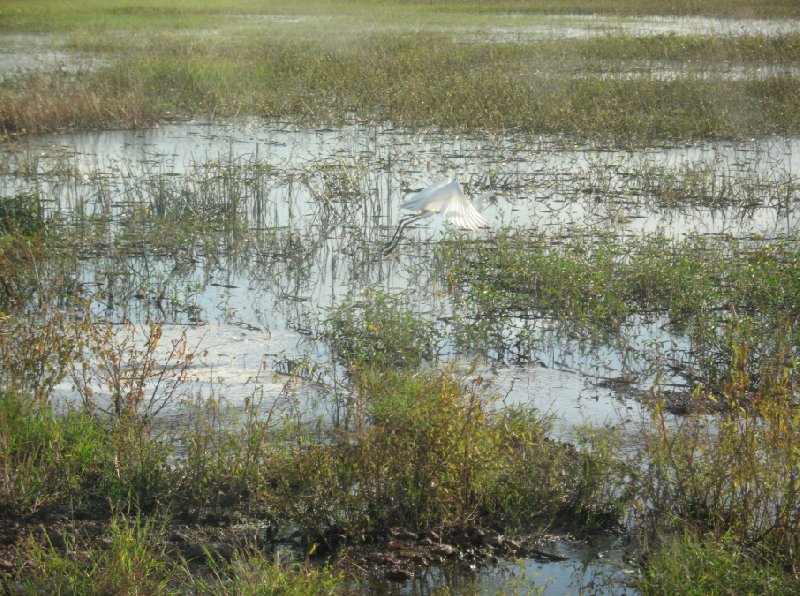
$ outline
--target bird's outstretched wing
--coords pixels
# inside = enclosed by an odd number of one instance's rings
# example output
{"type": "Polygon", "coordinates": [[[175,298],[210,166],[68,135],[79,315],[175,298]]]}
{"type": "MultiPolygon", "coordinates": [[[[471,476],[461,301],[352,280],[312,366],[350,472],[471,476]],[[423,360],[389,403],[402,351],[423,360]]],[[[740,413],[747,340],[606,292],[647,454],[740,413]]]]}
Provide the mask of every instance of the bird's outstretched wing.
{"type": "MultiPolygon", "coordinates": [[[[442,206],[450,195],[454,182],[449,179],[444,179],[437,182],[431,186],[412,195],[410,199],[400,205],[401,209],[412,211],[428,212],[432,213],[439,212],[442,206]]],[[[455,182],[456,186],[459,183],[455,182]]]]}
{"type": "Polygon", "coordinates": [[[463,190],[458,182],[456,182],[458,193],[454,192],[442,207],[441,213],[444,218],[450,221],[459,228],[469,230],[476,230],[482,227],[488,227],[488,222],[463,193],[463,190]]]}
{"type": "Polygon", "coordinates": [[[432,186],[417,193],[401,205],[402,209],[427,213],[439,213],[445,218],[461,229],[474,230],[488,226],[488,222],[477,210],[465,195],[459,182],[446,179],[438,182],[432,186]]]}

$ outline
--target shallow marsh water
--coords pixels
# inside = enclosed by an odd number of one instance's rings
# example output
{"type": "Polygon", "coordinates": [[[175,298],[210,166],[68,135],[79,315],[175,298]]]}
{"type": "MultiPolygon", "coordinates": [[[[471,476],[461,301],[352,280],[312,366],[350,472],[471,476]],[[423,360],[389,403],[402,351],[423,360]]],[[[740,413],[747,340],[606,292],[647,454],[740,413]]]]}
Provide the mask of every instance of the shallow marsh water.
{"type": "MultiPolygon", "coordinates": [[[[211,392],[212,380],[224,384],[226,395],[240,398],[250,390],[245,380],[257,379],[274,394],[283,390],[281,376],[297,361],[327,364],[331,358],[323,344],[315,340],[326,311],[348,297],[378,288],[401,297],[415,312],[443,321],[451,313],[447,289],[431,274],[433,245],[443,240],[465,236],[433,218],[408,230],[398,249],[386,259],[379,254],[401,215],[398,205],[407,194],[447,175],[460,179],[473,196],[491,189],[498,194],[481,206],[493,229],[474,233],[480,238],[502,229],[543,232],[555,242],[568,242],[573,229],[634,238],[656,233],[676,239],[694,235],[781,238],[797,227],[795,176],[800,169],[800,144],[794,139],[773,138],[750,143],[713,143],[627,152],[565,143],[556,138],[478,137],[414,134],[378,127],[306,129],[249,122],[224,125],[197,122],[135,132],[121,131],[39,137],[5,154],[6,173],[0,179],[4,196],[34,193],[45,199],[49,214],[74,229],[88,232],[82,282],[97,296],[97,308],[113,323],[165,322],[165,343],[188,333],[189,344],[209,352],[196,365],[193,390],[211,392]],[[219,227],[243,224],[249,233],[220,233],[205,246],[201,237],[182,244],[161,236],[153,221],[219,217],[219,227]],[[679,200],[664,202],[664,187],[683,175],[699,180],[694,198],[681,186],[679,200]],[[103,230],[100,243],[88,230],[98,224],[103,230]]],[[[510,401],[532,401],[562,421],[562,433],[582,422],[614,424],[638,413],[638,406],[618,399],[601,381],[621,375],[625,364],[612,347],[579,345],[543,341],[527,365],[510,367],[510,358],[478,365],[476,373],[495,380],[499,391],[510,401]]],[[[665,343],[680,351],[681,340],[664,334],[657,322],[631,324],[627,330],[635,344],[665,343]]],[[[455,353],[445,344],[443,358],[470,362],[473,356],[455,353]]]]}
{"type": "MultiPolygon", "coordinates": [[[[579,145],[550,137],[453,137],[360,126],[337,129],[306,129],[250,121],[230,124],[189,123],[139,131],[114,131],[33,138],[5,152],[0,190],[4,196],[34,193],[45,200],[48,214],[68,228],[87,233],[81,281],[96,297],[97,313],[114,323],[117,341],[142,335],[146,321],[164,323],[163,349],[184,338],[199,355],[180,389],[193,399],[222,398],[235,408],[256,394],[268,408],[283,399],[295,398],[309,421],[336,419],[336,404],[325,396],[336,390],[338,372],[325,345],[317,339],[324,314],[348,297],[379,289],[400,297],[415,313],[445,321],[453,309],[447,289],[433,273],[434,244],[465,235],[432,218],[408,230],[398,249],[385,259],[380,252],[400,218],[399,203],[409,193],[447,175],[462,180],[472,196],[492,189],[499,194],[481,206],[493,228],[475,234],[479,238],[503,229],[546,233],[555,242],[567,242],[575,229],[634,237],[657,233],[677,239],[692,235],[780,238],[796,230],[798,193],[794,182],[800,169],[800,140],[775,138],[746,143],[712,143],[629,152],[579,145]],[[159,237],[159,224],[191,219],[216,221],[212,239],[159,237]],[[687,173],[697,175],[696,197],[683,192],[676,202],[665,201],[664,187],[687,173]]],[[[584,424],[621,427],[642,419],[640,403],[614,391],[611,381],[626,372],[626,355],[609,346],[585,346],[556,339],[539,344],[533,356],[519,362],[507,356],[478,361],[472,373],[492,381],[506,403],[531,403],[556,417],[555,435],[568,438],[584,424]]],[[[401,587],[383,586],[387,593],[424,593],[463,581],[486,591],[526,590],[543,585],[546,593],[626,591],[619,552],[601,561],[596,547],[581,548],[559,545],[567,561],[506,563],[449,579],[442,569],[401,587]]],[[[634,322],[624,332],[643,345],[662,343],[680,352],[683,340],[667,335],[656,322],[634,322]]],[[[477,358],[446,343],[440,358],[468,369],[477,358]]],[[[658,371],[641,377],[639,389],[646,389],[658,371]]],[[[66,399],[75,398],[68,381],[59,388],[66,399]]],[[[167,408],[164,416],[177,416],[178,408],[167,408]]]]}
{"type": "Polygon", "coordinates": [[[0,84],[31,73],[50,73],[54,71],[64,74],[74,75],[107,66],[110,62],[105,58],[82,52],[72,51],[66,47],[68,39],[66,35],[48,34],[17,34],[1,33],[0,38],[0,84]]]}
{"type": "Polygon", "coordinates": [[[622,562],[623,552],[611,539],[602,538],[596,542],[570,543],[555,541],[546,546],[549,553],[566,559],[563,561],[548,562],[532,559],[502,562],[469,570],[459,566],[447,568],[434,567],[404,585],[386,581],[376,581],[367,585],[363,593],[368,594],[424,596],[441,592],[445,593],[542,595],[587,594],[604,594],[618,596],[638,594],[636,590],[625,585],[632,577],[632,573],[622,562]]]}

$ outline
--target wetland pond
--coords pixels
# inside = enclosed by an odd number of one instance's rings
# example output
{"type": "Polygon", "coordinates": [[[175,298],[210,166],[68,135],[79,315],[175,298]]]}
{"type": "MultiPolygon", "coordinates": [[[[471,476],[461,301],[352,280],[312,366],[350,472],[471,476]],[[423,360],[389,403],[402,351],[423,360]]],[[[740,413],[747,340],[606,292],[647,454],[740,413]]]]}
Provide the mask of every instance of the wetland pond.
{"type": "MultiPolygon", "coordinates": [[[[777,138],[738,143],[714,143],[624,151],[577,144],[553,137],[467,136],[406,132],[372,125],[315,130],[249,120],[228,124],[193,122],[137,131],[110,131],[29,138],[5,150],[1,192],[7,197],[35,194],[44,203],[48,218],[71,233],[80,248],[80,282],[93,296],[96,313],[113,324],[113,342],[130,347],[140,344],[148,322],[162,323],[164,350],[183,337],[199,356],[171,392],[191,400],[222,400],[234,411],[256,395],[267,410],[279,400],[291,400],[310,424],[335,425],[341,416],[343,374],[330,346],[322,340],[325,318],[338,305],[378,293],[387,294],[443,330],[437,359],[491,383],[506,404],[530,403],[555,417],[554,438],[569,440],[586,425],[632,429],[645,418],[638,397],[655,383],[681,391],[691,390],[690,381],[668,363],[691,359],[689,341],[668,331],[660,318],[628,320],[613,337],[600,340],[562,332],[548,319],[509,315],[499,332],[462,341],[454,330],[470,327],[469,316],[446,281],[448,262],[437,248],[452,243],[482,243],[501,231],[544,238],[556,245],[580,237],[612,237],[624,242],[656,237],[672,240],[726,237],[758,242],[788,238],[798,223],[796,178],[800,169],[798,140],[777,138]],[[407,229],[397,249],[384,258],[381,251],[402,217],[398,206],[407,195],[445,176],[460,180],[472,198],[492,190],[495,194],[478,205],[492,226],[487,230],[461,233],[434,217],[407,229]]],[[[471,586],[481,591],[525,593],[542,587],[546,593],[631,593],[621,547],[605,539],[599,544],[552,544],[565,560],[545,563],[531,559],[467,571],[434,568],[411,582],[373,586],[387,593],[428,593],[442,587],[471,586]]],[[[65,402],[79,399],[70,380],[57,387],[65,402]]],[[[166,421],[181,415],[177,400],[160,411],[166,421]]]]}

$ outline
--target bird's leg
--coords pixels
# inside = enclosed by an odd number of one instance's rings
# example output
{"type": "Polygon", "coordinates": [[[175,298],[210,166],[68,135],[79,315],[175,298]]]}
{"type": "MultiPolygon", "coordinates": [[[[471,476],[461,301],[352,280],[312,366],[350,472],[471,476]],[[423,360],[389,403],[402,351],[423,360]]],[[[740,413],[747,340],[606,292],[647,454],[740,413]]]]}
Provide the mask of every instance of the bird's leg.
{"type": "Polygon", "coordinates": [[[421,213],[414,213],[401,218],[397,229],[392,237],[384,246],[382,250],[382,255],[385,257],[389,255],[398,245],[403,231],[408,225],[424,217],[425,213],[419,212],[421,213]]]}

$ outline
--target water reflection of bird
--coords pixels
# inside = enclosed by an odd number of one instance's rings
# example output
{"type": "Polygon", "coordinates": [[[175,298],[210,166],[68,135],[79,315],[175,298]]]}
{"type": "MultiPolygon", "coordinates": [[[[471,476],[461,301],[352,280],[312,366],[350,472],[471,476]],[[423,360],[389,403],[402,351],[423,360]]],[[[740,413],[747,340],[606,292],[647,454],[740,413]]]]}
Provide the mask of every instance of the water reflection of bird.
{"type": "Polygon", "coordinates": [[[412,213],[401,218],[397,229],[390,241],[383,246],[383,255],[387,256],[395,249],[405,228],[413,222],[436,213],[460,228],[467,230],[476,230],[482,227],[488,227],[488,222],[474,206],[466,196],[460,183],[449,179],[444,179],[425,189],[418,192],[399,207],[412,213]]]}

